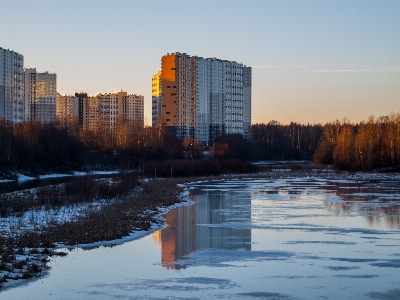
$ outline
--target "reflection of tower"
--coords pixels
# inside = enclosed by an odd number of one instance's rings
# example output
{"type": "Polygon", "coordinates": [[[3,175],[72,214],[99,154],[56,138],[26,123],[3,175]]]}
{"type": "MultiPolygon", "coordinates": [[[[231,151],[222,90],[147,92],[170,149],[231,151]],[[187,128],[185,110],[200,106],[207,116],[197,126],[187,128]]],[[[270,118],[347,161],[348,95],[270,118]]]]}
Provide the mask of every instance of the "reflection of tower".
{"type": "Polygon", "coordinates": [[[196,245],[195,214],[196,209],[194,205],[176,208],[170,211],[165,215],[168,226],[164,229],[153,234],[153,239],[157,240],[161,242],[162,256],[162,266],[168,268],[175,269],[179,269],[186,266],[183,264],[175,264],[174,262],[178,260],[183,259],[185,255],[195,250],[196,245]]]}
{"type": "Polygon", "coordinates": [[[152,237],[160,246],[162,250],[162,266],[167,268],[176,269],[187,267],[178,260],[185,260],[185,256],[194,251],[208,249],[217,249],[234,250],[238,249],[251,250],[251,229],[247,228],[240,228],[241,222],[251,222],[251,197],[247,194],[239,193],[228,191],[209,191],[205,192],[200,189],[192,190],[192,194],[195,205],[180,207],[169,211],[165,216],[168,227],[160,231],[155,232],[152,237]]]}
{"type": "Polygon", "coordinates": [[[196,207],[196,224],[198,224],[196,231],[196,250],[213,249],[222,249],[233,250],[240,249],[251,250],[251,229],[241,228],[233,228],[227,223],[234,222],[251,221],[251,199],[245,195],[226,192],[214,192],[216,191],[202,195],[199,194],[195,195],[196,207]],[[222,226],[214,226],[219,224],[222,226]]]}

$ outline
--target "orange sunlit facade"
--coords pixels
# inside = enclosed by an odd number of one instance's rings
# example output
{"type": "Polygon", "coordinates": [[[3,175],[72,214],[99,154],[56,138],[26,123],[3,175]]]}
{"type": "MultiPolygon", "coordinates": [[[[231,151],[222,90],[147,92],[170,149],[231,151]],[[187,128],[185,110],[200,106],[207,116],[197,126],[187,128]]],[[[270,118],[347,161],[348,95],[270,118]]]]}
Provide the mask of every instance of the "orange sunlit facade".
{"type": "Polygon", "coordinates": [[[166,127],[180,139],[193,138],[206,144],[212,144],[217,136],[225,134],[242,134],[250,137],[249,129],[251,124],[251,67],[247,67],[241,63],[213,58],[205,58],[177,52],[163,56],[161,60],[161,73],[152,76],[152,120],[153,126],[160,124],[166,127]],[[157,86],[162,87],[158,91],[161,96],[157,96],[157,86]]]}
{"type": "Polygon", "coordinates": [[[184,264],[176,262],[184,258],[184,256],[196,250],[195,204],[191,206],[184,207],[181,209],[175,209],[168,212],[165,216],[169,225],[164,229],[153,233],[152,238],[158,243],[161,248],[161,252],[162,266],[169,269],[178,269],[184,267],[184,264]]]}
{"type": "Polygon", "coordinates": [[[163,92],[162,111],[162,125],[166,126],[173,127],[177,126],[177,96],[176,63],[176,55],[168,55],[162,57],[162,65],[161,84],[161,88],[163,92]]]}

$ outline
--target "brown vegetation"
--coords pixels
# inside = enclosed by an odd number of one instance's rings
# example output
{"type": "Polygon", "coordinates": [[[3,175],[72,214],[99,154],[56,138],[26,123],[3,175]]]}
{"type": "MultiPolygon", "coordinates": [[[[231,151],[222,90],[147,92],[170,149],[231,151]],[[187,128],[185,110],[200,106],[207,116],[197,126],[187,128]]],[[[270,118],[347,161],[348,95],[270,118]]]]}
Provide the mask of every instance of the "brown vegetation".
{"type": "Polygon", "coordinates": [[[314,158],[314,162],[325,164],[334,164],[341,169],[362,170],[369,170],[379,168],[391,168],[394,170],[399,170],[400,162],[400,113],[396,114],[392,113],[390,116],[380,117],[375,119],[372,115],[365,121],[355,124],[351,124],[346,118],[341,122],[337,121],[325,124],[322,140],[315,153],[314,158]]]}

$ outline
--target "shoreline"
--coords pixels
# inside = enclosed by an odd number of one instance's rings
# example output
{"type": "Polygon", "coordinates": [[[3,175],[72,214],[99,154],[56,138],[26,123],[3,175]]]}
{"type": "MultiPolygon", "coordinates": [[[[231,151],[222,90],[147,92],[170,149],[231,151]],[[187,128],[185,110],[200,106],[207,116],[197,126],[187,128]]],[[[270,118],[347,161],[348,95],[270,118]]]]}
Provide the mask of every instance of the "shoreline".
{"type": "MultiPolygon", "coordinates": [[[[168,206],[161,206],[154,210],[147,210],[143,215],[145,219],[149,215],[151,219],[151,222],[150,228],[143,230],[136,228],[129,232],[129,234],[120,238],[98,241],[91,243],[78,243],[73,245],[69,245],[62,243],[54,243],[54,247],[50,250],[44,247],[34,248],[29,251],[35,249],[35,253],[23,255],[25,260],[32,262],[40,267],[40,271],[33,274],[28,278],[23,278],[23,272],[26,269],[19,269],[9,272],[7,280],[3,282],[0,281],[0,292],[11,288],[20,286],[45,277],[51,272],[50,260],[55,256],[65,256],[68,254],[62,250],[72,251],[77,248],[90,250],[100,247],[105,247],[118,245],[140,239],[158,230],[160,230],[166,227],[165,219],[162,215],[166,214],[169,211],[178,207],[193,205],[195,203],[187,196],[189,191],[185,191],[183,185],[177,184],[176,188],[181,190],[179,194],[174,200],[180,201],[168,206]]],[[[5,274],[0,267],[0,280],[5,274]]],[[[16,256],[15,262],[20,261],[21,257],[16,256]]],[[[58,225],[62,227],[63,223],[58,225]]]]}
{"type": "MultiPolygon", "coordinates": [[[[59,254],[64,255],[62,249],[72,250],[77,248],[88,249],[93,249],[99,247],[105,247],[122,244],[142,238],[156,231],[166,227],[165,220],[162,215],[175,208],[194,204],[188,196],[189,192],[186,185],[195,182],[202,182],[220,180],[251,179],[259,178],[264,179],[297,178],[322,178],[334,180],[389,180],[391,179],[400,180],[400,173],[385,173],[351,172],[324,170],[310,171],[283,169],[278,170],[280,171],[275,170],[252,174],[230,174],[219,176],[182,178],[171,180],[168,184],[175,185],[174,189],[180,192],[174,197],[173,201],[179,200],[168,206],[157,206],[155,210],[145,210],[144,219],[150,218],[150,227],[145,230],[138,230],[138,228],[130,231],[128,235],[116,239],[99,241],[91,243],[78,243],[73,245],[69,245],[62,243],[55,243],[50,253],[28,254],[27,256],[31,261],[35,258],[42,261],[40,273],[35,273],[30,279],[24,279],[20,278],[17,280],[8,279],[7,282],[0,283],[0,291],[22,285],[38,279],[46,277],[51,272],[51,268],[48,263],[52,256],[59,254]]],[[[151,179],[146,182],[163,182],[163,179],[155,180],[151,179]]],[[[36,248],[40,252],[45,252],[45,248],[36,248]]],[[[22,274],[23,269],[15,274],[22,274]]],[[[62,227],[63,223],[58,225],[62,227]]]]}

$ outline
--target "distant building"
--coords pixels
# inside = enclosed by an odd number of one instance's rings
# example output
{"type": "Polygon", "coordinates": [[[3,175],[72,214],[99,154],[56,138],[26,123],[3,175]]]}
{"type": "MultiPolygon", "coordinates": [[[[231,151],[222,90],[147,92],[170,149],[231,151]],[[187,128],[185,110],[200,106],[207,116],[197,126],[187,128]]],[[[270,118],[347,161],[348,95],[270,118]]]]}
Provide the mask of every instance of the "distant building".
{"type": "Polygon", "coordinates": [[[251,71],[252,71],[251,67],[244,66],[243,69],[243,133],[244,137],[250,139],[252,135],[251,132],[251,101],[252,95],[251,91],[252,81],[252,75],[251,71]]]}
{"type": "Polygon", "coordinates": [[[85,130],[90,130],[97,131],[99,126],[99,115],[100,99],[97,97],[93,97],[89,96],[87,97],[82,99],[82,111],[83,115],[82,122],[82,128],[85,130]]]}
{"type": "Polygon", "coordinates": [[[25,101],[25,121],[29,122],[37,120],[43,123],[56,122],[56,105],[57,93],[56,74],[47,72],[41,73],[37,73],[35,68],[28,67],[24,69],[25,74],[24,79],[25,91],[24,95],[25,101]]]}
{"type": "Polygon", "coordinates": [[[93,97],[89,97],[83,98],[82,103],[83,129],[97,130],[101,129],[110,130],[115,129],[119,121],[123,122],[127,122],[138,126],[143,127],[144,123],[144,97],[140,95],[130,94],[121,90],[114,93],[97,94],[93,97]]]}
{"type": "MultiPolygon", "coordinates": [[[[160,120],[162,125],[167,127],[181,139],[194,137],[206,144],[211,144],[216,137],[223,134],[232,134],[236,133],[248,136],[251,122],[251,67],[247,67],[240,63],[213,58],[205,58],[194,56],[190,56],[185,53],[175,53],[162,56],[160,85],[161,103],[161,109],[155,109],[155,98],[153,98],[153,113],[152,120],[160,120]],[[244,75],[247,79],[244,87],[244,75]]],[[[154,82],[157,81],[153,75],[153,88],[157,86],[154,82]]]]}
{"type": "Polygon", "coordinates": [[[152,76],[152,125],[155,126],[159,124],[161,120],[160,120],[162,104],[161,83],[161,69],[157,74],[157,75],[152,76]]]}
{"type": "Polygon", "coordinates": [[[82,129],[83,127],[83,117],[84,119],[83,110],[83,105],[84,99],[88,97],[87,93],[81,91],[79,92],[75,92],[75,97],[79,98],[78,99],[79,106],[78,119],[79,124],[82,129]]]}
{"type": "Polygon", "coordinates": [[[65,126],[69,126],[74,124],[79,125],[79,98],[74,95],[61,95],[57,92],[56,109],[56,116],[57,120],[61,125],[65,126]]]}
{"type": "Polygon", "coordinates": [[[4,119],[7,123],[20,123],[24,122],[24,80],[23,59],[23,55],[19,54],[16,52],[6,49],[0,48],[0,119],[4,119]]]}
{"type": "Polygon", "coordinates": [[[122,96],[122,103],[123,107],[122,108],[123,120],[137,126],[142,127],[144,126],[144,96],[135,94],[130,94],[124,93],[126,94],[122,96]]]}

